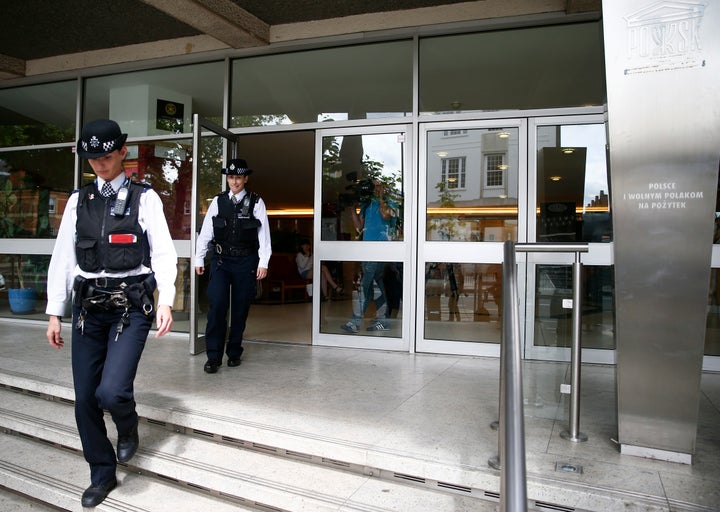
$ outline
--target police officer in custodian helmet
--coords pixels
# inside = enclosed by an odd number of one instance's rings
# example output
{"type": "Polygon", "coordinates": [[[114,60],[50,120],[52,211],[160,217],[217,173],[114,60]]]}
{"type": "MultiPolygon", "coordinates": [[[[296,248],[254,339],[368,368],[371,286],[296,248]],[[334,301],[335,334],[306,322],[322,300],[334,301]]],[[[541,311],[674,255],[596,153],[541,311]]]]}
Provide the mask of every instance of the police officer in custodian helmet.
{"type": "Polygon", "coordinates": [[[139,361],[154,318],[158,337],[170,332],[173,322],[171,309],[174,299],[177,258],[159,195],[146,185],[132,182],[124,175],[123,162],[127,154],[126,138],[115,121],[105,119],[88,122],[83,128],[76,148],[79,156],[87,159],[97,178],[71,194],[65,208],[48,271],[47,338],[53,348],[62,349],[61,318],[72,296],[71,356],[75,396],[75,416],[85,458],[90,467],[91,484],[82,495],[81,502],[84,507],[95,507],[117,486],[116,465],[131,459],[138,449],[138,422],[133,385],[139,361]],[[117,429],[117,450],[107,436],[103,410],[108,410],[117,429]],[[153,298],[156,288],[158,292],[157,306],[153,298]]]}

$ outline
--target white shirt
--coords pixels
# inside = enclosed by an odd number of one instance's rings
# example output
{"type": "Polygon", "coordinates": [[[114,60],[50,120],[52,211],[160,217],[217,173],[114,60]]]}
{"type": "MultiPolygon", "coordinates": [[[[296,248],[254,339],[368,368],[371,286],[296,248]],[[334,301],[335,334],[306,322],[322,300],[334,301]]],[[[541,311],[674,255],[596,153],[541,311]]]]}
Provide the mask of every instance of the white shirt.
{"type": "MultiPolygon", "coordinates": [[[[60,316],[65,313],[66,306],[72,295],[72,288],[75,276],[81,275],[87,278],[104,277],[125,277],[150,273],[151,269],[141,264],[137,268],[124,272],[83,272],[77,264],[75,249],[77,215],[78,191],[74,191],[69,198],[61,222],[48,270],[47,294],[48,298],[46,314],[60,316]]],[[[175,281],[177,273],[177,254],[166,222],[160,197],[153,189],[147,189],[141,194],[139,204],[139,224],[147,234],[152,264],[158,288],[158,305],[173,305],[175,294],[175,281]]],[[[111,182],[116,192],[125,180],[124,173],[120,175],[111,182]]],[[[99,191],[106,181],[98,177],[96,180],[99,191]]]]}
{"type": "MultiPolygon", "coordinates": [[[[272,251],[269,224],[266,208],[262,198],[258,197],[253,210],[254,217],[259,220],[261,224],[258,228],[258,234],[259,248],[258,252],[259,260],[259,267],[268,269],[269,261],[272,251]]],[[[205,216],[196,244],[196,250],[194,259],[195,263],[195,267],[205,267],[205,258],[214,235],[212,224],[212,218],[218,215],[217,195],[212,201],[205,216]]],[[[236,197],[238,202],[242,201],[247,192],[244,188],[236,197]]],[[[230,198],[233,195],[231,191],[226,192],[230,198]]]]}

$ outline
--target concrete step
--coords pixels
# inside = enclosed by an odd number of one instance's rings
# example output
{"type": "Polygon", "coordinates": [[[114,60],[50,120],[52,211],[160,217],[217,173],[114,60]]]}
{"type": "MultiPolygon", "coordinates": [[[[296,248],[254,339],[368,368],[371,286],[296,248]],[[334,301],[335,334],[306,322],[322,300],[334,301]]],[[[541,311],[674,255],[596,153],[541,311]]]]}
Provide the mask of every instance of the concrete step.
{"type": "MultiPolygon", "coordinates": [[[[52,510],[83,511],[79,500],[88,483],[88,468],[82,454],[15,435],[0,434],[0,451],[3,455],[0,461],[0,485],[17,493],[33,497],[34,501],[17,496],[8,496],[8,502],[18,504],[18,511],[37,510],[51,510],[36,501],[53,506],[52,510]]],[[[241,502],[220,499],[195,490],[164,482],[159,479],[152,479],[120,469],[117,474],[119,485],[95,511],[156,512],[162,510],[170,510],[180,512],[195,512],[206,508],[215,512],[250,511],[257,509],[244,506],[241,502]]]]}
{"type": "MultiPolygon", "coordinates": [[[[391,510],[436,511],[453,510],[496,511],[497,503],[485,499],[416,486],[411,479],[407,483],[376,478],[337,459],[323,465],[302,454],[289,454],[270,446],[251,443],[251,449],[232,439],[217,437],[210,432],[178,432],[177,424],[170,428],[158,421],[144,419],[140,426],[141,448],[123,472],[138,479],[136,473],[143,473],[153,484],[169,482],[211,495],[272,510],[295,511],[380,511],[391,510]]],[[[2,461],[15,467],[2,468],[3,478],[13,485],[1,484],[33,496],[43,496],[50,491],[40,489],[48,477],[39,476],[18,482],[8,476],[15,473],[42,475],[42,468],[25,468],[23,459],[43,460],[42,451],[49,450],[71,453],[80,463],[74,474],[62,487],[78,504],[80,495],[88,480],[88,468],[81,456],[71,403],[67,399],[49,400],[44,395],[0,388],[0,427],[49,444],[45,445],[15,436],[4,436],[3,442],[12,444],[0,451],[22,449],[12,443],[20,441],[42,446],[34,457],[20,456],[16,461],[2,461]],[[27,480],[35,480],[28,493],[25,488],[27,480]]],[[[54,490],[49,498],[59,499],[60,491],[54,490]]],[[[108,418],[108,431],[113,435],[115,429],[108,418]]],[[[199,503],[193,510],[200,509],[199,503]]]]}

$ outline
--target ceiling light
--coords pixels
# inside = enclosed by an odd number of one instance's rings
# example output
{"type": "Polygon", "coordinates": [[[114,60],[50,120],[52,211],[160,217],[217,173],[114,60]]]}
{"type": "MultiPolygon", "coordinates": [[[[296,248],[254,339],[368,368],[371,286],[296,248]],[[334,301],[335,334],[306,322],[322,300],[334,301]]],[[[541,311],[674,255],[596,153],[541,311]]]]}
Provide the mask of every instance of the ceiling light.
{"type": "Polygon", "coordinates": [[[556,182],[561,180],[563,178],[560,176],[551,176],[548,178],[552,181],[556,182]]]}
{"type": "Polygon", "coordinates": [[[447,157],[448,153],[444,151],[440,151],[435,154],[439,157],[442,158],[447,157]]]}
{"type": "Polygon", "coordinates": [[[506,131],[503,131],[498,133],[498,137],[502,139],[508,138],[510,137],[510,133],[506,131]]]}
{"type": "Polygon", "coordinates": [[[570,154],[574,153],[575,149],[573,148],[563,148],[562,151],[565,154],[570,154]]]}

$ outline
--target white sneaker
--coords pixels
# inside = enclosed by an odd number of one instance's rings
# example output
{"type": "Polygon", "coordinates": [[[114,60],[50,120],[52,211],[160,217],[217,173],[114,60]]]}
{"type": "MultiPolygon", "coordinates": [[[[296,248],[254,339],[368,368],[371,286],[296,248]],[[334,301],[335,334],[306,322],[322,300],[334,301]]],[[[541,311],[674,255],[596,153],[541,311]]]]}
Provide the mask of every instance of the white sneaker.
{"type": "Polygon", "coordinates": [[[381,322],[377,321],[372,325],[367,328],[367,331],[389,331],[390,329],[381,322]]]}
{"type": "Polygon", "coordinates": [[[352,321],[348,321],[347,323],[341,326],[341,330],[342,329],[349,332],[356,333],[359,331],[358,326],[354,323],[352,321]]]}

